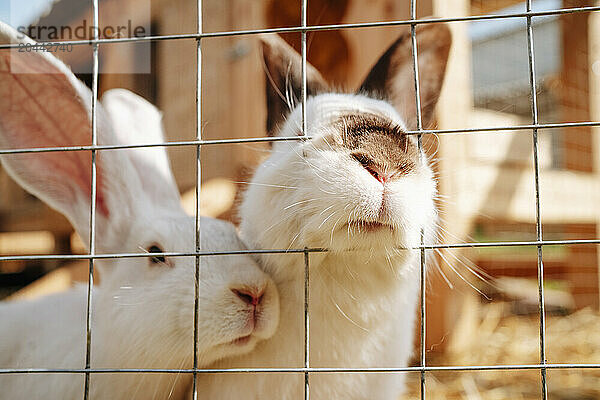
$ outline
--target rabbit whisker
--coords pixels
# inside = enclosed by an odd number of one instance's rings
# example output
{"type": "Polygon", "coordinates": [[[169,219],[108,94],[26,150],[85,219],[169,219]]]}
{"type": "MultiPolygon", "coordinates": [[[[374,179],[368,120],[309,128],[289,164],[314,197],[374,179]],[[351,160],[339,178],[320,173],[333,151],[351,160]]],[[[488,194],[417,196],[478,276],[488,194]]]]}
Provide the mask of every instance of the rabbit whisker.
{"type": "Polygon", "coordinates": [[[457,276],[461,278],[465,283],[482,296],[486,298],[487,300],[491,300],[488,296],[468,280],[461,274],[456,269],[446,258],[443,254],[439,249],[435,249],[437,253],[446,263],[451,270],[455,272],[457,276]]]}
{"type": "Polygon", "coordinates": [[[336,214],[336,211],[335,211],[331,213],[328,217],[323,220],[317,229],[320,229],[332,216],[336,214]]]}
{"type": "Polygon", "coordinates": [[[301,231],[299,231],[293,238],[290,243],[287,249],[287,250],[291,249],[294,243],[301,233],[301,231]]]}
{"type": "Polygon", "coordinates": [[[232,183],[239,184],[254,185],[259,186],[272,187],[276,188],[293,189],[299,189],[299,187],[273,184],[268,184],[252,182],[236,181],[232,183]]]}
{"type": "Polygon", "coordinates": [[[289,205],[283,208],[283,210],[288,210],[288,209],[296,206],[301,204],[305,204],[305,203],[318,200],[322,200],[324,198],[311,198],[313,199],[308,199],[299,201],[289,205]]]}

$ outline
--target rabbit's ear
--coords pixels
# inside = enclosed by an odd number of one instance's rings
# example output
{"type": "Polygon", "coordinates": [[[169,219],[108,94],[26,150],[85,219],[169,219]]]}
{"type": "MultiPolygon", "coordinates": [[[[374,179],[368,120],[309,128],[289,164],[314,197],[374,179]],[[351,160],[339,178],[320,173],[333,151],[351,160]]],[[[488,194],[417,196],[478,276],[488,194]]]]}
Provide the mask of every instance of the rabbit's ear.
{"type": "MultiPolygon", "coordinates": [[[[162,114],[156,107],[141,97],[125,89],[113,89],[106,92],[101,100],[110,120],[118,143],[127,144],[149,144],[164,143],[165,139],[162,124],[162,114]]],[[[171,208],[180,206],[180,199],[179,192],[172,173],[165,147],[155,147],[143,148],[128,149],[128,155],[138,175],[146,195],[150,196],[153,202],[171,208]]]]}
{"type": "MultiPolygon", "coordinates": [[[[370,94],[390,101],[401,114],[409,129],[413,130],[417,128],[413,64],[412,53],[412,44],[410,30],[406,31],[388,49],[373,67],[360,87],[359,92],[370,94]]],[[[420,98],[422,117],[422,125],[425,129],[434,123],[434,111],[443,83],[447,61],[452,40],[449,28],[444,24],[419,25],[416,29],[420,98]]]]}
{"type": "MultiPolygon", "coordinates": [[[[92,144],[91,113],[92,94],[82,82],[78,81],[68,68],[49,53],[41,51],[19,52],[20,48],[0,49],[0,149],[42,148],[72,146],[87,146],[92,144]]],[[[67,216],[84,241],[88,244],[92,179],[92,155],[90,151],[55,151],[49,152],[31,152],[15,154],[2,154],[0,158],[9,174],[27,190],[67,216]]],[[[127,218],[134,212],[136,196],[141,190],[141,185],[126,154],[127,150],[97,150],[97,190],[96,197],[97,223],[98,249],[106,249],[117,244],[127,226],[127,218]]],[[[102,107],[98,102],[97,113],[98,144],[114,144],[116,140],[102,107]]],[[[9,26],[0,22],[0,44],[13,43],[36,44],[32,40],[19,33],[9,26]]]]}
{"type": "MultiPolygon", "coordinates": [[[[278,35],[261,35],[262,52],[265,64],[266,84],[267,116],[267,131],[269,135],[275,135],[279,124],[280,124],[300,100],[302,87],[302,57],[278,35]]],[[[328,90],[328,85],[316,68],[307,63],[306,69],[307,87],[306,97],[328,90]]]]}

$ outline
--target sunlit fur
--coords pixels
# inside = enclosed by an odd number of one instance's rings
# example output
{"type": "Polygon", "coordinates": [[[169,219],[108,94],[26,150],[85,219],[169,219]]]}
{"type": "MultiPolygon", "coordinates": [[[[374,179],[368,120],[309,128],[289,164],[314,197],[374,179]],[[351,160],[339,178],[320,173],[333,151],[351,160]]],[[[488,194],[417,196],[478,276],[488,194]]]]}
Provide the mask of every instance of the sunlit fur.
{"type": "MultiPolygon", "coordinates": [[[[323,94],[308,99],[306,115],[309,141],[275,142],[271,155],[258,169],[247,190],[241,208],[241,233],[249,246],[267,249],[316,247],[329,248],[329,253],[310,253],[310,366],[350,368],[377,367],[406,367],[412,350],[420,270],[420,250],[410,249],[420,244],[422,227],[427,238],[433,235],[436,217],[434,202],[436,187],[426,156],[420,152],[414,170],[386,184],[386,194],[382,196],[383,186],[353,158],[331,142],[340,136],[338,121],[346,115],[368,113],[380,116],[401,127],[406,126],[391,104],[357,95],[323,94]],[[391,225],[393,230],[384,226],[373,230],[347,224],[354,220],[375,221],[391,225]],[[386,215],[379,214],[384,196],[386,215]]],[[[250,355],[217,363],[221,367],[304,367],[304,259],[302,254],[262,256],[263,268],[273,277],[281,293],[281,324],[274,337],[260,344],[250,355]]],[[[256,374],[231,377],[226,375],[203,377],[200,391],[209,398],[230,399],[251,398],[296,399],[303,393],[303,375],[256,374]]],[[[402,391],[404,374],[310,374],[310,399],[392,399],[402,391]]],[[[300,132],[301,115],[299,106],[291,114],[280,132],[280,136],[294,136],[300,132]]],[[[410,138],[411,144],[416,146],[416,138],[410,138]]]]}
{"type": "MultiPolygon", "coordinates": [[[[170,265],[153,265],[148,258],[128,259],[97,263],[113,270],[93,292],[92,368],[155,368],[168,369],[193,368],[193,327],[195,257],[174,257],[166,260],[170,265]]],[[[250,352],[259,340],[270,337],[276,329],[279,310],[277,292],[273,283],[248,255],[210,256],[200,258],[199,319],[199,366],[206,366],[217,359],[250,352]],[[257,312],[257,326],[251,326],[253,309],[240,300],[230,288],[265,288],[262,305],[257,312]],[[250,334],[250,340],[239,343],[234,340],[250,334]]],[[[86,287],[82,285],[68,292],[31,301],[0,303],[0,336],[0,368],[81,368],[85,365],[86,287]]],[[[90,391],[93,399],[155,399],[178,398],[190,381],[191,374],[92,374],[90,391]]],[[[160,217],[138,221],[118,247],[120,252],[138,253],[151,243],[158,243],[168,251],[194,251],[194,218],[177,215],[164,215],[160,217]]],[[[1,399],[83,399],[83,376],[78,374],[0,375],[1,399]]],[[[202,249],[217,251],[236,251],[246,249],[237,238],[233,225],[204,217],[201,221],[202,249]]]]}
{"type": "MultiPolygon", "coordinates": [[[[314,138],[306,142],[279,142],[274,145],[273,154],[257,171],[248,189],[242,208],[242,231],[248,238],[274,246],[286,248],[292,244],[313,247],[326,247],[335,252],[351,249],[370,249],[384,247],[411,247],[420,243],[420,227],[426,226],[434,220],[435,212],[433,198],[436,190],[432,172],[424,155],[420,154],[416,170],[386,183],[385,187],[379,182],[335,142],[342,136],[336,122],[348,115],[369,113],[379,115],[404,128],[404,122],[388,103],[356,95],[327,94],[310,98],[307,104],[307,117],[308,135],[314,138]],[[358,226],[348,227],[347,222],[356,220],[385,223],[394,226],[394,230],[381,229],[377,232],[367,232],[358,226]],[[262,201],[269,206],[261,210],[252,209],[262,201]],[[385,198],[385,215],[380,215],[382,197],[385,198]],[[261,215],[250,218],[251,213],[261,215]]],[[[281,136],[293,136],[298,133],[300,124],[300,111],[297,107],[281,131],[281,136]]],[[[416,137],[410,137],[412,144],[416,146],[416,137]]]]}
{"type": "MultiPolygon", "coordinates": [[[[196,257],[169,257],[163,262],[153,262],[150,257],[99,259],[94,263],[100,274],[100,284],[92,290],[91,368],[192,368],[193,356],[196,257]]],[[[196,220],[184,213],[164,147],[103,151],[97,152],[96,254],[143,253],[154,245],[164,252],[194,253],[196,247],[196,220]]],[[[47,52],[18,53],[16,48],[0,54],[0,148],[71,146],[89,143],[91,135],[89,116],[91,93],[63,64],[47,52]],[[28,72],[15,77],[10,68],[11,61],[28,72]]],[[[220,358],[247,353],[262,339],[270,337],[275,331],[279,315],[278,294],[273,282],[249,255],[199,256],[198,366],[203,367],[220,358]],[[264,291],[261,303],[254,309],[230,290],[264,291]]],[[[0,368],[21,368],[80,369],[85,367],[87,287],[83,285],[63,293],[33,301],[7,302],[0,304],[0,368]]],[[[69,151],[58,153],[1,155],[2,166],[19,184],[67,217],[85,242],[89,244],[91,161],[90,153],[69,151]]],[[[97,108],[98,143],[121,145],[164,142],[160,111],[138,96],[123,89],[106,92],[97,108]]],[[[118,400],[179,398],[190,382],[191,374],[104,374],[91,374],[90,398],[118,400]]],[[[83,398],[84,374],[63,373],[59,374],[0,374],[0,400],[34,399],[73,400],[83,398]]],[[[238,251],[246,249],[230,223],[202,217],[199,224],[200,246],[201,251],[238,251]]],[[[0,43],[33,42],[27,38],[21,39],[14,29],[0,22],[0,43]]]]}

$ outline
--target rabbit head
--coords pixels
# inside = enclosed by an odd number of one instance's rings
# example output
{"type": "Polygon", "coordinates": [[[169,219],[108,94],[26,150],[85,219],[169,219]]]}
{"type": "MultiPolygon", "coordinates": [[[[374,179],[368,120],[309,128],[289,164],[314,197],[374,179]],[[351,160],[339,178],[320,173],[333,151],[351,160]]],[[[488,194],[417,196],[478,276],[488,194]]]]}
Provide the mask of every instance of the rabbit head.
{"type": "MultiPolygon", "coordinates": [[[[164,147],[96,150],[96,226],[95,239],[96,253],[195,252],[195,218],[186,215],[181,206],[179,195],[164,147]]],[[[19,52],[17,48],[0,49],[0,149],[16,149],[92,145],[91,110],[92,93],[64,64],[47,52],[19,52]]],[[[98,323],[114,327],[114,334],[105,340],[119,340],[118,329],[123,327],[136,342],[131,351],[140,350],[134,346],[150,345],[168,352],[167,344],[192,343],[194,298],[195,257],[168,257],[158,254],[154,257],[122,258],[96,260],[101,276],[101,285],[95,298],[98,323]]],[[[199,341],[202,362],[248,351],[260,340],[272,336],[278,321],[278,296],[274,284],[249,255],[200,256],[199,341]]],[[[24,188],[67,217],[85,243],[89,243],[92,184],[92,152],[85,151],[31,152],[0,155],[3,167],[24,188]]],[[[160,114],[155,107],[136,95],[125,90],[107,91],[97,109],[97,142],[101,145],[125,145],[164,142],[160,114]]],[[[202,217],[199,230],[201,249],[213,251],[236,251],[245,249],[231,224],[202,217]]],[[[14,29],[0,22],[0,43],[35,43],[28,38],[20,38],[14,29]]]]}
{"type": "MultiPolygon", "coordinates": [[[[245,195],[241,210],[242,218],[241,233],[249,240],[275,247],[302,246],[326,247],[334,252],[350,250],[383,250],[394,251],[394,247],[411,247],[419,244],[421,228],[431,229],[436,214],[434,204],[436,186],[428,158],[418,145],[416,136],[405,133],[417,128],[411,38],[407,30],[391,46],[374,66],[358,90],[353,94],[335,93],[312,65],[307,65],[306,133],[311,140],[274,142],[271,157],[259,167],[245,195]],[[259,215],[259,205],[270,204],[259,215]]],[[[265,61],[268,111],[267,128],[270,134],[288,137],[301,134],[301,103],[294,107],[286,101],[301,96],[301,57],[279,37],[265,36],[261,41],[265,61]]],[[[423,126],[431,125],[434,118],[434,108],[441,90],[451,41],[449,29],[443,24],[417,27],[418,64],[420,76],[420,94],[423,126]]]]}

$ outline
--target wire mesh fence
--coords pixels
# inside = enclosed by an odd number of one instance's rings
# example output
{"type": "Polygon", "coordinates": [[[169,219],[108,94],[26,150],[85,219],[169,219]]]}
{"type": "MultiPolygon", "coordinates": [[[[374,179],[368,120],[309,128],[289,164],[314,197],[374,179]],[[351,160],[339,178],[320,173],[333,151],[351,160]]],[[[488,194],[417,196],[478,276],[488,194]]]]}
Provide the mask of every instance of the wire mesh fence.
{"type": "MultiPolygon", "coordinates": [[[[202,397],[196,388],[199,374],[246,373],[300,373],[304,375],[304,398],[308,400],[310,392],[310,378],[316,374],[351,373],[403,373],[414,372],[420,374],[420,398],[425,399],[427,372],[446,371],[507,371],[534,370],[540,373],[540,392],[543,399],[548,398],[547,371],[552,370],[577,369],[600,369],[600,363],[552,363],[547,361],[546,348],[546,321],[544,285],[544,247],[560,245],[600,245],[600,239],[545,240],[542,230],[540,185],[539,134],[541,130],[600,126],[599,121],[586,121],[555,123],[540,123],[538,112],[538,92],[536,72],[535,39],[532,26],[535,18],[600,11],[600,7],[592,6],[532,11],[532,0],[526,0],[526,11],[513,13],[477,15],[461,17],[417,19],[417,0],[410,1],[410,18],[406,20],[320,25],[307,25],[308,0],[301,0],[301,25],[292,27],[210,32],[203,32],[202,19],[210,17],[202,14],[202,0],[197,1],[197,31],[192,33],[106,39],[99,37],[97,31],[91,40],[63,41],[59,43],[77,46],[91,46],[93,63],[91,113],[92,145],[76,146],[0,149],[0,155],[76,151],[90,152],[92,156],[92,191],[91,195],[89,253],[85,254],[15,255],[0,256],[0,261],[39,260],[89,260],[87,294],[85,366],[77,369],[43,368],[0,368],[0,374],[83,374],[85,378],[84,400],[90,396],[90,375],[108,373],[180,373],[193,374],[193,398],[202,397]],[[307,34],[312,32],[366,28],[381,28],[408,25],[411,29],[412,51],[417,119],[417,129],[406,133],[418,136],[419,149],[423,149],[422,136],[435,134],[452,135],[472,135],[480,132],[513,131],[532,137],[535,202],[535,240],[482,242],[472,241],[439,244],[425,243],[422,234],[420,245],[412,249],[420,251],[420,327],[419,366],[393,368],[357,368],[350,366],[339,368],[320,368],[310,366],[310,291],[309,282],[311,254],[327,252],[326,248],[252,249],[245,251],[205,251],[200,246],[200,206],[202,171],[203,164],[201,154],[201,147],[239,143],[308,140],[305,111],[307,96],[307,34]],[[425,339],[427,333],[425,329],[427,296],[425,261],[426,252],[438,249],[536,247],[539,328],[539,362],[530,364],[437,366],[427,364],[425,339]],[[245,368],[223,369],[198,368],[198,324],[201,257],[207,256],[241,254],[283,254],[303,254],[305,267],[304,306],[304,366],[299,368],[245,368]],[[514,19],[526,20],[526,26],[531,114],[527,124],[486,127],[468,127],[452,129],[424,129],[421,120],[421,108],[416,27],[422,24],[495,20],[504,21],[514,19]],[[91,361],[94,356],[91,345],[93,341],[93,305],[94,265],[96,260],[124,258],[157,257],[191,257],[195,258],[194,335],[194,360],[192,368],[93,368],[91,361]],[[96,252],[96,155],[100,152],[142,147],[190,147],[196,150],[196,225],[195,252],[131,253],[101,254],[96,252]],[[261,137],[203,140],[202,131],[202,106],[205,101],[202,94],[202,62],[204,41],[209,38],[298,32],[301,38],[302,74],[302,89],[300,101],[302,113],[302,135],[290,137],[261,137]],[[196,136],[194,140],[184,140],[149,144],[99,145],[97,138],[97,112],[100,47],[127,42],[175,41],[185,39],[196,40],[196,136]]],[[[99,26],[99,0],[91,0],[93,24],[99,26]]],[[[0,45],[0,49],[16,48],[18,45],[0,45]]]]}

